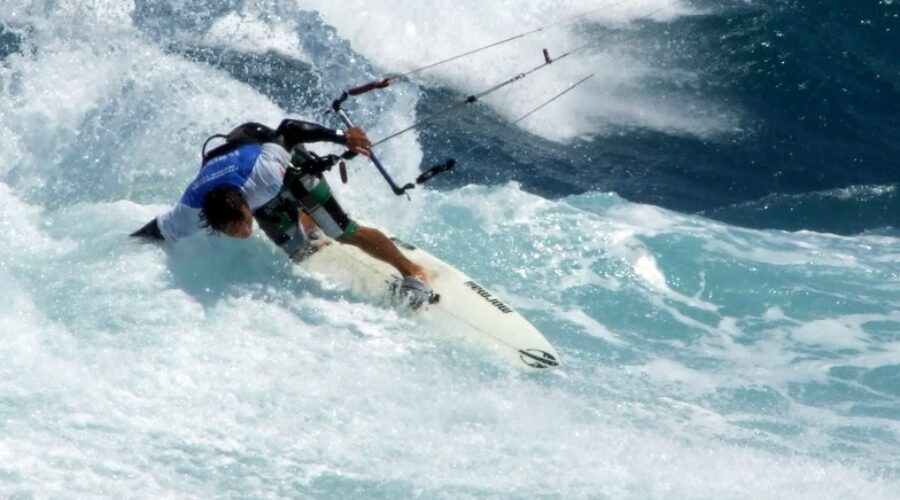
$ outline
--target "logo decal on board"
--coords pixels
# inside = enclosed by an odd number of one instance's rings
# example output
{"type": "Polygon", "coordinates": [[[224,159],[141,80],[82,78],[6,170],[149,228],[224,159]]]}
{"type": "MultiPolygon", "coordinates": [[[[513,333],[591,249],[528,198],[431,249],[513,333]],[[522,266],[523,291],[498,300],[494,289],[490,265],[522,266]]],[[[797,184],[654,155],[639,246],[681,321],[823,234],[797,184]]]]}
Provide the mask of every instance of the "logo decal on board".
{"type": "Polygon", "coordinates": [[[529,366],[540,369],[557,367],[559,364],[556,358],[552,355],[544,351],[537,349],[527,349],[525,350],[520,350],[520,359],[529,366]]]}
{"type": "Polygon", "coordinates": [[[473,281],[468,281],[463,284],[470,288],[503,313],[510,313],[514,311],[511,308],[498,299],[493,297],[493,295],[475,282],[473,281]]]}

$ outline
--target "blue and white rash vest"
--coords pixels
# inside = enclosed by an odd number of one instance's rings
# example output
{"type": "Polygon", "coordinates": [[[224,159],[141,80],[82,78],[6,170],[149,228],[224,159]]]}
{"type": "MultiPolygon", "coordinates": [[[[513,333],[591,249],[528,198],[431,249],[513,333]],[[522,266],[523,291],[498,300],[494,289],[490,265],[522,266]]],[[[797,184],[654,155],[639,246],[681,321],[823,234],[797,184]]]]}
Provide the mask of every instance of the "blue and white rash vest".
{"type": "Polygon", "coordinates": [[[278,195],[282,188],[284,175],[290,163],[290,154],[280,145],[273,143],[256,144],[252,143],[240,146],[230,153],[212,159],[202,166],[196,178],[189,184],[179,202],[166,213],[157,217],[157,225],[165,240],[174,241],[189,236],[201,228],[201,211],[203,199],[213,189],[222,186],[232,186],[240,189],[251,210],[255,210],[265,204],[278,195]]]}

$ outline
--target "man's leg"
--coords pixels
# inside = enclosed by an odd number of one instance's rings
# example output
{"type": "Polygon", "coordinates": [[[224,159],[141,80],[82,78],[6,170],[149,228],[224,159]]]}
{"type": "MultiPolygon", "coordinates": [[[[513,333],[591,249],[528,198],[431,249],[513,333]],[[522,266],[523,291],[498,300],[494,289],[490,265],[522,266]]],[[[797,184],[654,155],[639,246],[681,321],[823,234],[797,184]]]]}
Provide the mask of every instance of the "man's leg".
{"type": "MultiPolygon", "coordinates": [[[[304,258],[320,246],[311,241],[309,225],[303,224],[297,202],[278,196],[263,206],[254,211],[254,216],[259,226],[263,230],[267,237],[286,253],[291,259],[298,260],[304,258]]],[[[315,228],[314,223],[311,228],[315,228]]]]}
{"type": "Polygon", "coordinates": [[[313,219],[305,212],[299,209],[298,214],[298,223],[302,225],[307,234],[311,233],[313,231],[318,227],[313,219]]]}
{"type": "Polygon", "coordinates": [[[412,276],[420,279],[427,283],[430,279],[430,274],[424,267],[411,261],[404,256],[393,241],[377,229],[363,226],[358,226],[352,236],[341,242],[356,246],[371,256],[392,265],[404,276],[412,276]]]}
{"type": "Polygon", "coordinates": [[[290,179],[286,176],[291,192],[300,202],[307,212],[301,215],[299,222],[307,228],[310,218],[328,236],[342,243],[354,245],[371,256],[387,263],[395,268],[401,275],[419,278],[427,283],[431,274],[423,267],[407,259],[387,236],[376,229],[359,225],[346,214],[332,194],[330,188],[324,179],[308,175],[304,175],[290,179]]]}

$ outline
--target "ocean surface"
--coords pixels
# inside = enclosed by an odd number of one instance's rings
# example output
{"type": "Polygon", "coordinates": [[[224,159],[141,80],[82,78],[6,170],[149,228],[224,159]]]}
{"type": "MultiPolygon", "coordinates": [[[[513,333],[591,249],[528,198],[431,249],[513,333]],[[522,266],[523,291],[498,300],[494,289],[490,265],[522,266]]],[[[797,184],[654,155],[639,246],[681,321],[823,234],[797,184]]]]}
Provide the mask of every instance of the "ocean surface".
{"type": "Polygon", "coordinates": [[[0,11],[0,498],[331,498],[900,499],[900,19],[897,0],[578,0],[485,2],[473,0],[6,0],[0,11]],[[202,140],[248,119],[274,125],[287,115],[339,126],[328,105],[344,89],[418,67],[540,27],[544,29],[348,101],[349,114],[377,140],[541,63],[545,47],[553,58],[583,48],[455,113],[378,146],[377,153],[399,182],[453,157],[459,167],[404,198],[393,196],[369,162],[352,160],[349,185],[329,174],[338,197],[350,213],[439,255],[500,295],[536,325],[561,353],[562,369],[534,374],[509,366],[489,351],[429,331],[407,313],[362,302],[327,281],[295,270],[260,233],[245,242],[199,235],[173,246],[138,243],[126,235],[171,206],[197,170],[202,140]],[[593,77],[523,121],[516,120],[591,73],[593,77]]]}

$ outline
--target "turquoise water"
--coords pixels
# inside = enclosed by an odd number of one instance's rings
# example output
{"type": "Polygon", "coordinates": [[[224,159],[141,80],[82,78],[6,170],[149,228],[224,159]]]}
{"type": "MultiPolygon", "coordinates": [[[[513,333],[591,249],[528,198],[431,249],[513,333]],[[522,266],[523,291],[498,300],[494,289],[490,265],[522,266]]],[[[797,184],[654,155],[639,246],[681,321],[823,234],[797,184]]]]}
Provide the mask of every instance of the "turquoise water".
{"type": "MultiPolygon", "coordinates": [[[[410,2],[394,21],[383,17],[395,4],[365,2],[366,16],[349,18],[325,2],[231,2],[188,9],[178,3],[69,2],[1,6],[0,146],[7,159],[0,170],[0,405],[0,496],[48,498],[496,498],[900,498],[900,253],[897,237],[873,233],[842,236],[822,232],[748,229],[696,215],[633,202],[604,189],[544,196],[528,188],[537,178],[464,183],[413,192],[411,202],[393,198],[371,167],[355,159],[349,185],[332,182],[349,211],[437,254],[493,289],[538,326],[561,353],[563,368],[550,373],[524,374],[474,346],[429,332],[408,315],[359,302],[327,282],[296,271],[260,233],[245,242],[199,235],[174,247],[139,244],[125,236],[172,203],[195,170],[202,139],[243,119],[275,123],[285,114],[322,120],[322,96],[388,68],[431,61],[453,34],[476,42],[550,15],[541,5],[507,11],[469,1],[458,5],[454,34],[430,22],[431,9],[410,2]],[[432,44],[411,49],[373,29],[394,22],[400,39],[428,38],[432,44]],[[473,20],[494,15],[487,28],[473,20]],[[166,31],[165,44],[149,35],[166,31]]],[[[518,109],[516,95],[501,95],[484,108],[511,138],[529,134],[565,149],[578,134],[611,137],[638,124],[645,130],[714,142],[743,111],[732,109],[724,119],[714,98],[691,119],[659,108],[641,89],[631,56],[608,53],[590,60],[609,70],[602,80],[632,88],[631,108],[600,127],[563,102],[523,131],[503,122],[518,109]]],[[[430,84],[466,92],[490,82],[495,59],[469,62],[485,74],[456,78],[450,70],[356,104],[355,113],[377,138],[410,122],[430,84]]],[[[378,150],[399,178],[413,177],[428,151],[410,134],[378,150]]],[[[498,148],[459,167],[491,177],[518,162],[498,148]]],[[[609,8],[596,22],[619,29],[664,1],[609,8]]],[[[687,22],[693,7],[677,2],[655,22],[687,22]]],[[[527,89],[550,92],[570,76],[563,70],[527,89]]],[[[558,45],[579,39],[577,30],[547,35],[558,45]]],[[[561,2],[555,16],[585,10],[579,2],[561,2]]]]}

